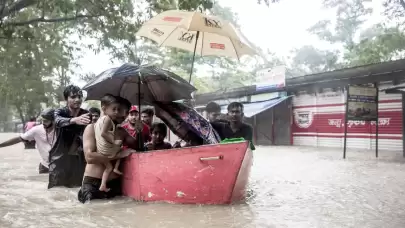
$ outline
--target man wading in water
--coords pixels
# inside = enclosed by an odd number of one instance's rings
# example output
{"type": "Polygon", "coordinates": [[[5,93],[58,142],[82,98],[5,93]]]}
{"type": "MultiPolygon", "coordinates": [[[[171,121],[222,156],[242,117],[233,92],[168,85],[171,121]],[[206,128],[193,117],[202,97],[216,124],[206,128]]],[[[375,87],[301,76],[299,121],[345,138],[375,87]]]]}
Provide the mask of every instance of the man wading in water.
{"type": "Polygon", "coordinates": [[[49,153],[55,141],[54,120],[54,109],[45,109],[41,114],[42,121],[42,125],[34,126],[24,133],[17,137],[12,138],[0,144],[0,148],[10,146],[22,142],[27,141],[31,141],[35,140],[37,149],[40,155],[41,159],[39,166],[39,174],[48,173],[48,167],[49,153]]]}
{"type": "MultiPolygon", "coordinates": [[[[96,152],[96,141],[95,137],[94,124],[90,124],[86,128],[83,135],[83,145],[84,153],[87,163],[81,188],[78,193],[78,200],[83,203],[89,202],[94,199],[101,199],[110,198],[121,195],[121,180],[120,176],[112,172],[108,179],[107,186],[110,190],[108,192],[100,191],[101,180],[105,167],[103,164],[112,160],[116,160],[125,157],[129,155],[128,151],[124,151],[114,158],[109,158],[101,154],[96,152]]],[[[122,139],[125,146],[138,150],[140,150],[138,141],[130,135],[129,135],[127,131],[121,127],[117,127],[116,132],[117,136],[122,139]]],[[[118,96],[117,99],[120,104],[119,116],[116,121],[118,125],[123,122],[127,116],[131,105],[129,101],[118,96]]],[[[139,120],[135,127],[139,133],[143,126],[139,120]]]]}
{"type": "Polygon", "coordinates": [[[232,138],[243,138],[248,141],[250,141],[250,146],[253,151],[255,149],[253,145],[253,130],[251,126],[243,122],[244,112],[244,107],[242,103],[238,102],[233,102],[229,104],[227,108],[228,112],[228,116],[230,123],[230,127],[232,131],[232,138]]]}
{"type": "Polygon", "coordinates": [[[63,95],[67,104],[66,106],[55,110],[55,126],[57,138],[55,143],[49,154],[50,158],[49,171],[49,180],[48,189],[56,186],[77,187],[81,185],[84,171],[85,163],[82,147],[82,136],[85,126],[90,123],[90,119],[88,111],[80,108],[82,103],[83,95],[81,90],[78,86],[70,85],[64,89],[63,95]]]}

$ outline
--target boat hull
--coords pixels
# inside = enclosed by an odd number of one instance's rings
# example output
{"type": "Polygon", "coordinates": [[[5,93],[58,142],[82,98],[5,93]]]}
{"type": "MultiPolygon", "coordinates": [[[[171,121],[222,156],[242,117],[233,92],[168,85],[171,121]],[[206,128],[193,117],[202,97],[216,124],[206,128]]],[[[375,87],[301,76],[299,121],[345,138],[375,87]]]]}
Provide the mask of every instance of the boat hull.
{"type": "Polygon", "coordinates": [[[227,204],[244,199],[253,157],[248,142],[241,142],[239,143],[221,144],[209,145],[197,147],[183,148],[161,151],[156,151],[145,153],[135,153],[123,160],[123,194],[136,200],[145,201],[162,201],[174,203],[201,204],[227,204]]]}

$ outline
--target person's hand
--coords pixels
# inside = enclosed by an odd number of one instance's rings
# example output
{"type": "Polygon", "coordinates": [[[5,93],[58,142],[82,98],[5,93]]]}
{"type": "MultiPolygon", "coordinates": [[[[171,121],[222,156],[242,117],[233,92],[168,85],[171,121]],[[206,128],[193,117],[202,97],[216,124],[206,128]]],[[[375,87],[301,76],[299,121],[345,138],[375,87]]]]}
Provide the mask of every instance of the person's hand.
{"type": "Polygon", "coordinates": [[[137,133],[138,132],[142,132],[143,128],[143,124],[141,120],[137,120],[135,123],[134,127],[137,133]]]}
{"type": "Polygon", "coordinates": [[[121,140],[114,140],[114,144],[118,146],[121,146],[123,143],[123,141],[121,140]]]}
{"type": "Polygon", "coordinates": [[[173,144],[173,148],[181,148],[181,141],[178,141],[173,144]]]}
{"type": "Polygon", "coordinates": [[[87,113],[80,116],[76,117],[75,117],[71,119],[71,123],[73,123],[79,125],[86,125],[90,123],[91,122],[90,119],[90,115],[91,114],[87,113]]]}

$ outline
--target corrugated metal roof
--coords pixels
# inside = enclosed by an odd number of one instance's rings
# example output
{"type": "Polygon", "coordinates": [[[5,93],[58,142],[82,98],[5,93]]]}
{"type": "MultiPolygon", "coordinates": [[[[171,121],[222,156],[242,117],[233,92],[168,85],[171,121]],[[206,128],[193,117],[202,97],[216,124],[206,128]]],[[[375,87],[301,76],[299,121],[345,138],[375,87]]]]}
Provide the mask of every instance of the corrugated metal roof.
{"type": "Polygon", "coordinates": [[[269,89],[268,91],[262,91],[258,92],[251,86],[235,89],[229,92],[227,91],[221,91],[196,95],[195,98],[198,104],[204,103],[204,101],[225,98],[239,97],[243,95],[251,95],[259,93],[282,91],[293,89],[298,87],[318,84],[321,86],[324,84],[353,79],[364,78],[375,75],[388,75],[401,72],[404,72],[403,78],[405,79],[405,58],[400,60],[392,61],[372,64],[349,68],[340,69],[338,70],[296,77],[286,79],[286,88],[269,89]]]}

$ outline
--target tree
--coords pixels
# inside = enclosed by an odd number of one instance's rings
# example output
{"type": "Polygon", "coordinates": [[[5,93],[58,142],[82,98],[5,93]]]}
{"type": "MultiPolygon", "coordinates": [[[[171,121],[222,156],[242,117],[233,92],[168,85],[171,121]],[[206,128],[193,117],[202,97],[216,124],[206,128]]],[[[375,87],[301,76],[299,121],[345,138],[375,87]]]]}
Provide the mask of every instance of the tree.
{"type": "MultiPolygon", "coordinates": [[[[27,116],[37,115],[41,108],[41,102],[51,106],[55,101],[53,98],[56,94],[60,96],[61,90],[70,80],[72,66],[76,65],[74,52],[80,52],[84,47],[97,52],[103,49],[107,49],[117,54],[122,40],[131,45],[136,42],[135,33],[138,29],[137,24],[133,23],[135,7],[146,3],[146,11],[141,13],[149,16],[163,9],[158,7],[167,0],[146,0],[142,2],[127,0],[76,0],[56,1],[34,0],[18,0],[16,1],[1,1],[0,6],[0,66],[2,70],[0,74],[1,83],[0,92],[2,96],[7,98],[7,104],[18,110],[20,118],[24,122],[27,116]],[[85,47],[79,45],[71,40],[74,35],[77,40],[90,39],[95,40],[97,44],[90,44],[85,47]]],[[[185,9],[192,10],[209,7],[211,1],[205,0],[179,0],[179,9],[185,9]]],[[[131,57],[129,50],[127,57],[131,57]]]]}
{"type": "Polygon", "coordinates": [[[317,73],[334,70],[338,67],[339,53],[338,51],[322,50],[316,48],[312,46],[305,46],[294,50],[292,59],[291,66],[288,71],[288,76],[290,77],[307,75],[308,74],[317,73]]]}
{"type": "MultiPolygon", "coordinates": [[[[404,57],[404,52],[405,36],[400,26],[389,26],[383,23],[373,25],[364,29],[364,23],[373,11],[369,4],[370,0],[324,0],[323,4],[327,8],[331,8],[336,10],[336,21],[324,20],[320,21],[308,29],[309,32],[318,36],[321,40],[329,42],[335,46],[339,46],[342,51],[337,50],[319,50],[309,46],[305,46],[298,50],[295,50],[295,56],[292,62],[295,70],[294,74],[303,74],[316,73],[324,71],[328,71],[345,67],[350,67],[386,61],[398,58],[404,57]]],[[[402,7],[400,4],[396,5],[390,1],[386,2],[390,2],[391,6],[402,7]]]]}

